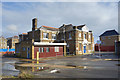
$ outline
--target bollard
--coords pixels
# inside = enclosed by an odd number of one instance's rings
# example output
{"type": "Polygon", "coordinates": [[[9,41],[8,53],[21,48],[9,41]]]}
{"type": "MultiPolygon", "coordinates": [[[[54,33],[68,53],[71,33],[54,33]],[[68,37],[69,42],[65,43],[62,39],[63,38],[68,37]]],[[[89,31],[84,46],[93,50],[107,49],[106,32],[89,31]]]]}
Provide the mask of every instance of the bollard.
{"type": "Polygon", "coordinates": [[[36,59],[39,60],[39,52],[37,52],[37,56],[36,59]]]}

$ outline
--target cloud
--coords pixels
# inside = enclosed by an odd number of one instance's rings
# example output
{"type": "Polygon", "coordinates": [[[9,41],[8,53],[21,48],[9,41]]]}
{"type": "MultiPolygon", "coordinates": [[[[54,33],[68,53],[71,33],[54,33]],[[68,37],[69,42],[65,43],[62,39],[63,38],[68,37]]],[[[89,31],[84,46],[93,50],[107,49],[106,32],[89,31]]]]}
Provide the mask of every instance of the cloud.
{"type": "Polygon", "coordinates": [[[2,34],[2,3],[0,1],[0,37],[2,34]]]}
{"type": "Polygon", "coordinates": [[[15,33],[18,29],[16,25],[12,24],[7,26],[8,31],[13,32],[11,31],[15,31],[15,33]]]}
{"type": "Polygon", "coordinates": [[[3,2],[118,2],[120,0],[3,0],[3,2]]]}
{"type": "MultiPolygon", "coordinates": [[[[42,25],[50,26],[55,27],[59,27],[63,24],[70,24],[70,23],[74,25],[86,24],[90,30],[92,30],[96,39],[97,39],[98,36],[106,30],[113,29],[118,29],[118,14],[118,7],[117,3],[113,2],[108,2],[104,3],[104,2],[99,3],[93,2],[39,2],[35,3],[31,2],[30,3],[26,2],[22,2],[17,3],[3,3],[3,18],[2,16],[3,24],[3,30],[8,30],[6,27],[7,26],[10,24],[13,24],[17,26],[17,32],[22,33],[22,32],[26,32],[32,29],[31,19],[35,17],[38,18],[38,27],[40,27],[42,25]]],[[[8,36],[9,33],[15,33],[9,30],[8,33],[6,33],[5,31],[3,32],[7,34],[3,34],[6,36],[8,36]]]]}

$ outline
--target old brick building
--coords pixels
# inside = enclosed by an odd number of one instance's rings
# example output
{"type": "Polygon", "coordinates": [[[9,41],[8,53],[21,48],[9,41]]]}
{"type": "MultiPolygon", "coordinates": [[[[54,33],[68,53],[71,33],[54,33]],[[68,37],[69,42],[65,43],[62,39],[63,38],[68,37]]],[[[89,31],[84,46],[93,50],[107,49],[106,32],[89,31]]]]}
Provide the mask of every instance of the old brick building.
{"type": "Polygon", "coordinates": [[[15,36],[7,38],[7,47],[8,45],[10,49],[15,49],[15,43],[18,43],[19,41],[18,36],[15,36]]]}
{"type": "Polygon", "coordinates": [[[32,20],[32,31],[27,32],[29,33],[19,35],[19,40],[20,42],[15,44],[16,48],[16,55],[19,56],[27,58],[30,58],[35,59],[37,57],[37,53],[39,53],[39,59],[40,57],[44,57],[61,56],[71,54],[76,54],[74,55],[90,53],[93,51],[94,47],[94,42],[93,35],[92,31],[88,31],[90,30],[85,26],[87,25],[73,26],[72,24],[68,25],[63,24],[60,28],[56,28],[47,26],[42,26],[38,28],[37,27],[37,20],[36,18],[32,20]]]}
{"type": "Polygon", "coordinates": [[[0,49],[7,49],[7,39],[1,36],[0,39],[0,49]]]}
{"type": "Polygon", "coordinates": [[[66,47],[67,51],[67,54],[72,54],[76,55],[90,53],[94,50],[94,40],[92,31],[89,31],[88,27],[86,25],[74,26],[71,24],[67,25],[63,24],[59,29],[59,32],[57,36],[58,36],[58,39],[56,40],[61,41],[65,41],[67,44],[67,49],[66,47]]]}
{"type": "Polygon", "coordinates": [[[100,46],[101,51],[115,51],[115,42],[116,42],[120,41],[120,36],[118,32],[114,30],[110,30],[106,31],[98,37],[100,37],[101,44],[101,48],[100,46]]]}

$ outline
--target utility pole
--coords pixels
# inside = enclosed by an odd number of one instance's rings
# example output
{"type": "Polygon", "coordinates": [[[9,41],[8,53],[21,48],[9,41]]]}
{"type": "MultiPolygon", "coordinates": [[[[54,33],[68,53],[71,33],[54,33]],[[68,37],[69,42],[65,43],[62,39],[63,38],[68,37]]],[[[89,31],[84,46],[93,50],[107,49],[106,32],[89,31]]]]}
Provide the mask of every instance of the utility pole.
{"type": "MultiPolygon", "coordinates": [[[[66,42],[65,38],[66,40],[65,32],[65,24],[63,24],[63,32],[64,36],[63,34],[64,38],[64,43],[66,43],[66,42]]],[[[64,44],[64,56],[66,56],[66,46],[64,44]]]]}

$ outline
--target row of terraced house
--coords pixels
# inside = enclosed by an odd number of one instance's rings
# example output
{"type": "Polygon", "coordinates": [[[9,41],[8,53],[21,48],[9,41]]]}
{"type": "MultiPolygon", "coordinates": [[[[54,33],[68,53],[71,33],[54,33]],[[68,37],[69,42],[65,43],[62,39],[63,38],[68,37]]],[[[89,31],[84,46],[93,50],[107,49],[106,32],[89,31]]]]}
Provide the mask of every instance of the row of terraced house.
{"type": "Polygon", "coordinates": [[[72,24],[66,25],[64,24],[58,28],[51,27],[47,26],[43,26],[39,27],[37,25],[37,18],[34,18],[32,21],[32,30],[26,33],[22,34],[19,35],[19,43],[17,43],[15,44],[15,48],[16,56],[33,59],[45,57],[63,56],[70,55],[80,55],[90,53],[93,51],[94,51],[94,40],[92,31],[90,31],[86,25],[73,26],[72,24]]]}

